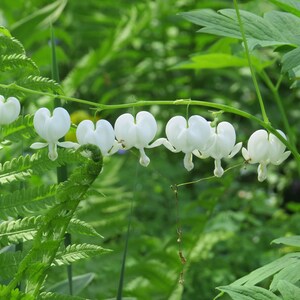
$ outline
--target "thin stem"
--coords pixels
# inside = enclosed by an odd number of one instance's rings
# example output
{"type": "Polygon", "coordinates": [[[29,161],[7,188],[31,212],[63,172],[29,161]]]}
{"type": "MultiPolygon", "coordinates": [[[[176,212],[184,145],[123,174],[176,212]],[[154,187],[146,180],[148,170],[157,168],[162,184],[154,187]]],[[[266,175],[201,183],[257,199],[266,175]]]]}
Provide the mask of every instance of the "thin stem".
{"type": "MultiPolygon", "coordinates": [[[[52,79],[53,79],[57,82],[59,82],[59,72],[57,58],[56,53],[55,38],[53,26],[51,25],[51,47],[52,69],[52,79]]],[[[66,181],[68,178],[68,172],[67,167],[68,166],[64,165],[63,166],[57,167],[57,182],[60,183],[66,181]]],[[[73,296],[73,269],[72,264],[68,264],[70,265],[67,265],[67,274],[69,289],[69,294],[73,296]]],[[[71,234],[69,233],[65,233],[64,240],[64,244],[66,249],[69,245],[71,245],[72,238],[71,240],[71,234]]],[[[58,107],[62,105],[61,101],[59,97],[54,98],[54,107],[58,107]]],[[[64,139],[65,138],[60,139],[63,141],[64,139]]]]}
{"type": "Polygon", "coordinates": [[[259,102],[263,119],[265,123],[269,123],[269,120],[267,116],[264,104],[259,87],[257,81],[255,74],[255,70],[252,63],[250,54],[248,44],[245,33],[239,9],[237,0],[234,0],[234,5],[236,12],[238,22],[240,29],[241,34],[245,49],[245,51],[249,66],[253,82],[256,92],[259,102]]]}

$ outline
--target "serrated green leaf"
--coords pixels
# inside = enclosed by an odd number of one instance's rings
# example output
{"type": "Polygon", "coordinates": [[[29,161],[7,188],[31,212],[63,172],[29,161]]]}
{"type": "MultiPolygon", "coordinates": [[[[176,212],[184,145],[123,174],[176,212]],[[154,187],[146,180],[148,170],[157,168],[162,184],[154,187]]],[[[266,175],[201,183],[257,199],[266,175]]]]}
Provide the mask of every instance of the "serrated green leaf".
{"type": "Polygon", "coordinates": [[[288,246],[299,247],[300,249],[300,236],[291,236],[287,237],[282,237],[274,240],[270,243],[279,244],[283,244],[288,246]]]}
{"type": "Polygon", "coordinates": [[[251,286],[256,285],[256,284],[273,275],[283,269],[293,265],[299,262],[300,258],[300,253],[290,253],[286,255],[262,267],[255,270],[249,274],[235,281],[232,285],[237,286],[242,285],[251,286]]]}
{"type": "Polygon", "coordinates": [[[292,284],[286,280],[280,280],[278,284],[278,289],[282,296],[283,296],[283,300],[299,300],[300,298],[300,288],[292,284]]]}
{"type": "Polygon", "coordinates": [[[271,2],[275,4],[279,7],[284,10],[300,17],[300,2],[296,0],[268,0],[271,2]]]}
{"type": "MultiPolygon", "coordinates": [[[[246,11],[240,11],[240,12],[245,31],[245,34],[251,49],[257,46],[265,47],[269,46],[290,45],[300,45],[300,42],[297,36],[299,34],[298,29],[300,25],[300,19],[297,17],[291,14],[283,12],[273,11],[268,12],[262,17],[246,11]]],[[[207,9],[188,12],[179,14],[189,21],[204,27],[198,31],[202,32],[223,36],[241,39],[240,29],[238,24],[235,10],[231,9],[224,9],[217,12],[207,9]]]]}
{"type": "Polygon", "coordinates": [[[260,287],[254,286],[232,286],[228,286],[218,287],[217,289],[226,293],[234,300],[280,300],[280,298],[276,296],[276,295],[269,291],[260,287]]]}
{"type": "Polygon", "coordinates": [[[40,211],[54,204],[57,185],[52,185],[50,186],[46,186],[36,187],[32,186],[25,189],[15,190],[14,192],[3,195],[0,199],[0,216],[2,219],[6,219],[9,217],[25,216],[32,213],[36,214],[40,211]]]}
{"type": "Polygon", "coordinates": [[[85,259],[98,255],[106,253],[111,251],[112,250],[102,248],[101,246],[86,244],[74,244],[67,247],[64,252],[58,254],[58,255],[52,264],[57,266],[66,265],[73,263],[79,260],[85,259]]]}
{"type": "Polygon", "coordinates": [[[299,60],[300,54],[300,47],[299,47],[283,55],[282,60],[282,72],[288,72],[293,69],[299,66],[300,64],[299,60]]]}
{"type": "Polygon", "coordinates": [[[91,225],[81,220],[77,219],[74,218],[73,220],[72,218],[68,227],[68,232],[74,234],[81,234],[91,236],[99,237],[103,238],[103,236],[98,233],[91,225]]]}
{"type": "MultiPolygon", "coordinates": [[[[72,278],[73,287],[73,291],[74,295],[78,295],[82,290],[90,284],[93,279],[94,279],[95,275],[94,273],[87,273],[87,274],[76,276],[72,278]]],[[[62,281],[58,283],[49,288],[48,287],[48,292],[50,292],[62,294],[67,294],[69,291],[69,284],[67,280],[62,281]]],[[[60,298],[56,299],[60,300],[60,298]]]]}
{"type": "Polygon", "coordinates": [[[41,221],[41,217],[39,216],[37,217],[26,217],[22,219],[7,221],[0,223],[0,245],[4,245],[5,246],[11,244],[15,244],[21,242],[27,241],[33,239],[36,233],[36,228],[40,221],[41,221]]]}
{"type": "Polygon", "coordinates": [[[272,281],[270,286],[270,290],[274,292],[275,291],[278,289],[279,282],[282,280],[285,280],[291,283],[292,284],[297,283],[300,279],[300,271],[299,273],[300,265],[300,261],[296,263],[287,267],[276,273],[272,281]]]}

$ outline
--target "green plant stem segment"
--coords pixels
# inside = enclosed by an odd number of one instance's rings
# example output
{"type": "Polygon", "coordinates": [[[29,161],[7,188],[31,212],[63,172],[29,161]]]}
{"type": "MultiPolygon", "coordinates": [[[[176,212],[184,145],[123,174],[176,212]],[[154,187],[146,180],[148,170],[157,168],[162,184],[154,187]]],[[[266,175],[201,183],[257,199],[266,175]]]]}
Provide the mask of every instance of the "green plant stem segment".
{"type": "MultiPolygon", "coordinates": [[[[293,147],[291,143],[283,138],[269,122],[266,122],[258,118],[251,114],[244,111],[227,105],[221,104],[205,101],[186,99],[170,100],[151,100],[147,101],[143,100],[132,103],[110,105],[102,104],[82,99],[60,95],[60,98],[68,101],[75,102],[94,107],[101,111],[102,110],[113,110],[156,105],[164,106],[177,105],[182,105],[187,106],[187,105],[207,107],[215,109],[225,111],[223,112],[234,114],[253,121],[275,135],[278,139],[282,141],[285,146],[290,150],[297,161],[300,161],[300,155],[295,147],[293,147]]],[[[51,93],[33,90],[19,86],[14,83],[8,85],[4,84],[0,84],[0,88],[16,90],[26,93],[49,97],[54,99],[58,96],[51,93]]]]}
{"type": "Polygon", "coordinates": [[[234,0],[234,5],[236,12],[238,22],[240,29],[240,31],[244,45],[245,51],[249,66],[253,82],[256,92],[259,102],[263,119],[266,124],[268,124],[269,120],[267,116],[264,104],[257,81],[255,74],[255,70],[252,63],[250,54],[248,44],[246,37],[245,32],[238,5],[238,1],[234,0]]]}
{"type": "MultiPolygon", "coordinates": [[[[51,47],[52,69],[52,79],[56,81],[58,84],[59,80],[59,72],[57,60],[55,41],[54,30],[52,24],[50,28],[51,32],[51,47]]],[[[67,180],[68,176],[68,172],[67,167],[65,164],[64,166],[58,167],[57,170],[57,182],[59,183],[67,180]]],[[[69,287],[69,291],[70,295],[73,295],[73,275],[72,264],[71,264],[67,266],[67,275],[69,287]]],[[[71,245],[72,238],[71,240],[71,235],[70,233],[66,233],[64,239],[64,243],[66,248],[70,245],[71,245]]],[[[58,97],[54,99],[54,107],[56,107],[61,106],[61,102],[59,97],[58,97]]],[[[63,142],[64,138],[62,138],[63,142]]]]}

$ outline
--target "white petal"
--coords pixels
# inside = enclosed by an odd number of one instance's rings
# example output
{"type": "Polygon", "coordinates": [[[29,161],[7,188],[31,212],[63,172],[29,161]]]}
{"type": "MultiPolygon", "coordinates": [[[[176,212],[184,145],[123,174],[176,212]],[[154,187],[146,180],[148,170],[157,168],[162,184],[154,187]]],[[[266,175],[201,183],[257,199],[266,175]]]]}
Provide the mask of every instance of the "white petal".
{"type": "Polygon", "coordinates": [[[40,149],[45,147],[48,146],[48,143],[35,142],[37,143],[33,143],[30,147],[32,149],[40,149]]]}
{"type": "Polygon", "coordinates": [[[143,148],[141,148],[140,150],[139,148],[140,155],[140,159],[139,161],[142,166],[147,167],[149,165],[150,161],[149,157],[145,154],[145,152],[143,148]]]}
{"type": "Polygon", "coordinates": [[[247,162],[251,164],[252,163],[251,160],[250,156],[246,148],[243,147],[242,150],[242,154],[244,158],[247,162]]]}
{"type": "Polygon", "coordinates": [[[186,153],[184,157],[184,167],[185,167],[187,171],[191,171],[194,167],[194,165],[192,161],[193,156],[192,153],[186,153]]]}
{"type": "Polygon", "coordinates": [[[136,144],[134,145],[136,148],[140,148],[144,147],[150,143],[154,138],[156,134],[157,130],[157,125],[156,121],[154,117],[151,113],[144,111],[140,111],[136,116],[136,117],[137,137],[136,144]]]}
{"type": "Polygon", "coordinates": [[[46,122],[50,117],[51,116],[50,111],[46,108],[39,108],[35,113],[33,121],[34,127],[39,136],[46,140],[47,140],[47,133],[46,122]]]}
{"type": "MultiPolygon", "coordinates": [[[[271,133],[269,136],[270,149],[269,150],[269,158],[271,163],[274,164],[280,164],[279,161],[281,162],[287,158],[282,159],[282,157],[286,148],[286,147],[276,136],[271,133]]],[[[286,139],[286,137],[284,133],[282,131],[278,130],[277,131],[286,139]]]]}
{"type": "Polygon", "coordinates": [[[47,127],[48,125],[47,132],[47,141],[50,142],[56,142],[66,134],[69,130],[71,125],[71,121],[70,116],[66,109],[65,109],[61,107],[56,107],[53,112],[53,116],[50,118],[46,124],[47,127]]]}
{"type": "Polygon", "coordinates": [[[265,163],[260,163],[257,170],[258,174],[258,181],[263,182],[267,177],[267,164],[265,163]]]}
{"type": "Polygon", "coordinates": [[[217,177],[221,177],[224,173],[224,171],[221,165],[221,160],[219,159],[215,159],[214,164],[215,164],[214,175],[217,177]]]}
{"type": "Polygon", "coordinates": [[[9,124],[16,120],[20,113],[20,109],[21,109],[20,103],[18,99],[14,97],[9,97],[6,102],[4,102],[4,98],[5,97],[1,96],[0,107],[0,123],[1,125],[5,124],[9,124]]]}
{"type": "Polygon", "coordinates": [[[287,152],[284,152],[278,160],[274,162],[273,160],[272,163],[272,164],[277,165],[279,165],[288,158],[291,153],[290,151],[285,151],[287,152]]]}
{"type": "Polygon", "coordinates": [[[125,113],[118,117],[116,121],[114,126],[115,134],[117,140],[124,145],[125,149],[128,149],[132,147],[136,144],[136,130],[134,125],[134,119],[132,115],[128,113],[125,113]]]}
{"type": "Polygon", "coordinates": [[[266,161],[269,159],[269,148],[268,135],[267,131],[263,130],[256,130],[250,137],[248,141],[247,148],[249,155],[251,159],[251,163],[256,163],[266,161]]]}
{"type": "Polygon", "coordinates": [[[109,151],[113,146],[115,142],[115,134],[112,126],[108,121],[103,119],[104,120],[99,120],[96,124],[96,143],[99,147],[101,150],[103,156],[107,156],[109,151]]]}
{"type": "Polygon", "coordinates": [[[77,143],[72,142],[68,141],[64,141],[66,142],[58,142],[57,145],[64,148],[72,148],[76,149],[79,148],[80,145],[77,143]]]}
{"type": "Polygon", "coordinates": [[[57,145],[54,143],[49,143],[48,146],[49,151],[48,154],[49,159],[53,161],[57,159],[58,155],[57,150],[57,145]]]}
{"type": "Polygon", "coordinates": [[[94,123],[90,120],[82,120],[78,125],[76,131],[76,136],[77,140],[80,145],[89,144],[87,143],[95,144],[88,138],[88,133],[93,132],[94,132],[95,128],[95,127],[94,123]]]}
{"type": "Polygon", "coordinates": [[[170,119],[167,124],[165,129],[167,138],[169,141],[177,151],[180,151],[185,150],[186,138],[187,122],[185,118],[181,116],[175,116],[170,119]]]}
{"type": "Polygon", "coordinates": [[[233,148],[231,152],[228,157],[228,158],[232,158],[233,157],[241,150],[242,146],[242,142],[240,142],[236,144],[233,148]]]}

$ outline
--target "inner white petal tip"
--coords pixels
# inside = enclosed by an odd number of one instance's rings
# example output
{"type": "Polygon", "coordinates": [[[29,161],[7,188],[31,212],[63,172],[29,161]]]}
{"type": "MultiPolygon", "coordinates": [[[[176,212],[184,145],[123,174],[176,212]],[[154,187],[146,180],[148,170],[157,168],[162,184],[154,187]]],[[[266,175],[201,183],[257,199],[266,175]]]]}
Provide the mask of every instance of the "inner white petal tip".
{"type": "Polygon", "coordinates": [[[139,161],[142,166],[146,167],[148,166],[150,162],[150,158],[146,155],[144,149],[142,148],[143,149],[139,149],[140,153],[140,159],[139,161]]]}
{"type": "Polygon", "coordinates": [[[221,161],[220,159],[216,159],[215,161],[215,165],[214,174],[216,177],[222,177],[223,173],[224,175],[224,170],[221,165],[221,161]]]}

